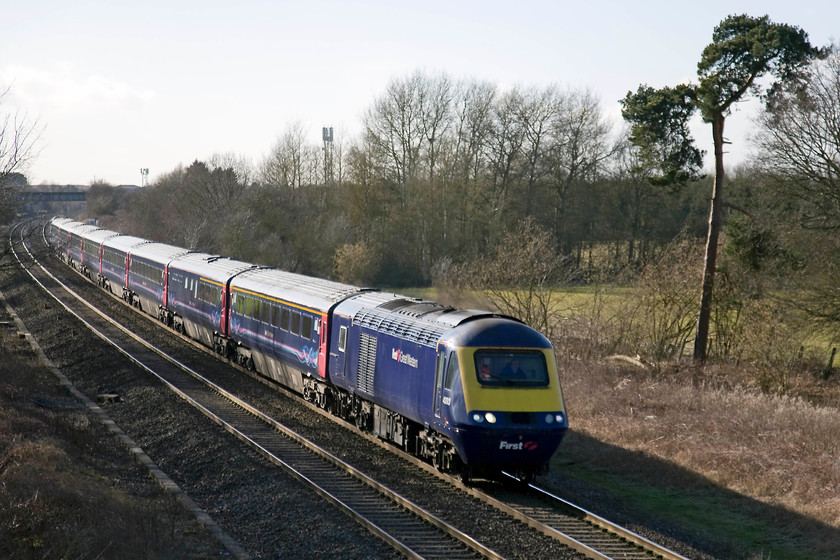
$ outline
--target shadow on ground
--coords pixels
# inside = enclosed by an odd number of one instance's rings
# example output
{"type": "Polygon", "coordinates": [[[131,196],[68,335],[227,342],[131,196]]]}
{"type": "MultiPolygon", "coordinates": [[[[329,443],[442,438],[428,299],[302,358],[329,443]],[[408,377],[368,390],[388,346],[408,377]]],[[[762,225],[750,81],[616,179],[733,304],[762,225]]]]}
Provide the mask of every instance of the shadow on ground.
{"type": "Polygon", "coordinates": [[[780,507],[766,504],[717,485],[708,479],[684,468],[646,454],[617,447],[570,430],[552,462],[550,473],[538,478],[538,484],[551,488],[561,496],[601,516],[624,525],[691,558],[711,558],[723,560],[751,559],[840,559],[840,529],[780,507]]]}

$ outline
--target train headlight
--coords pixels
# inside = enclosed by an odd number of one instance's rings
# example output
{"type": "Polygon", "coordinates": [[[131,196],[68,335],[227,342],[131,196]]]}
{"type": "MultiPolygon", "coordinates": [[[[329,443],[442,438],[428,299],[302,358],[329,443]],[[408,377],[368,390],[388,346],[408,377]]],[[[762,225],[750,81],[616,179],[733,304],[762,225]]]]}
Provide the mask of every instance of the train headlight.
{"type": "Polygon", "coordinates": [[[564,423],[565,419],[565,417],[563,413],[557,413],[556,416],[556,421],[561,424],[564,423]]]}
{"type": "Polygon", "coordinates": [[[479,423],[483,422],[483,418],[481,414],[477,413],[474,413],[472,417],[475,422],[479,423]]]}
{"type": "Polygon", "coordinates": [[[550,424],[554,422],[555,418],[553,414],[549,413],[550,414],[547,414],[545,418],[545,422],[548,424],[550,424]]]}
{"type": "Polygon", "coordinates": [[[491,412],[487,412],[485,415],[485,419],[486,419],[488,423],[496,423],[496,416],[491,412]]]}

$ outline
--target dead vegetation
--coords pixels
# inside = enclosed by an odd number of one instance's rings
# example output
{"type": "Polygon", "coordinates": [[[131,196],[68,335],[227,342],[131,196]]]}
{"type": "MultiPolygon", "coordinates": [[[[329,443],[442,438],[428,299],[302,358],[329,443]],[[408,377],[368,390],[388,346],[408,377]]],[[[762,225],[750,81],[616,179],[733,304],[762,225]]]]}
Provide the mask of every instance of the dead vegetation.
{"type": "Polygon", "coordinates": [[[217,556],[221,549],[173,497],[164,493],[97,420],[92,420],[85,408],[60,388],[51,373],[31,357],[27,342],[18,338],[7,323],[0,327],[0,489],[0,557],[17,560],[36,559],[103,558],[140,559],[208,558],[217,556]]]}
{"type": "Polygon", "coordinates": [[[790,375],[791,387],[804,395],[820,393],[823,405],[797,395],[767,393],[752,384],[753,374],[709,366],[704,369],[685,366],[668,370],[636,367],[625,362],[566,362],[562,377],[572,430],[577,434],[565,442],[556,458],[556,469],[590,470],[590,475],[608,472],[596,485],[615,475],[620,486],[635,487],[638,494],[631,498],[642,503],[648,498],[650,513],[677,516],[694,505],[711,504],[705,528],[733,548],[723,557],[770,558],[835,558],[840,551],[840,411],[840,378],[825,379],[806,373],[790,375]],[[745,520],[762,527],[762,536],[747,534],[745,520]],[[674,493],[665,503],[651,497],[663,493],[674,493]],[[715,528],[716,515],[720,515],[721,527],[715,528]],[[733,505],[733,494],[740,505],[733,505]]]}

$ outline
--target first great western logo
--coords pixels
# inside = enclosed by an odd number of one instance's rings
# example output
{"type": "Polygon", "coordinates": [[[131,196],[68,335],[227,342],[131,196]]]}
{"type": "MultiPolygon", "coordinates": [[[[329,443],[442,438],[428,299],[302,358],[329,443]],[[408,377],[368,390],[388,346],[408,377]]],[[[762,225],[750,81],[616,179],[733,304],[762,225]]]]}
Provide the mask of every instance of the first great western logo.
{"type": "Polygon", "coordinates": [[[401,349],[392,349],[392,359],[400,363],[404,364],[408,366],[416,369],[419,363],[418,359],[411,355],[403,352],[401,349]]]}

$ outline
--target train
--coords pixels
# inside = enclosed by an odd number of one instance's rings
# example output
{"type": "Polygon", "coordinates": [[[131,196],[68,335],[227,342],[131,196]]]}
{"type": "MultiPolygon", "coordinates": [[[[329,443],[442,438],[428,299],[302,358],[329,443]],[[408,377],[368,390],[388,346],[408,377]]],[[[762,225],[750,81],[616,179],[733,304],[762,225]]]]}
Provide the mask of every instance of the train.
{"type": "Polygon", "coordinates": [[[123,234],[63,217],[55,217],[45,224],[46,241],[62,260],[100,287],[173,330],[204,345],[230,361],[270,379],[325,410],[464,480],[498,477],[503,470],[526,482],[545,472],[568,429],[568,420],[553,345],[543,334],[514,318],[489,311],[458,309],[422,299],[312,277],[123,234]]]}

